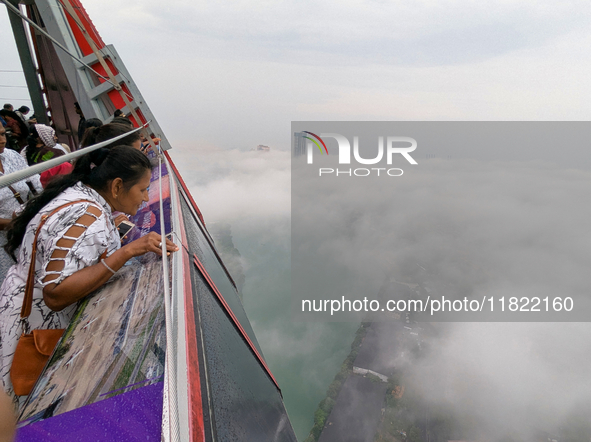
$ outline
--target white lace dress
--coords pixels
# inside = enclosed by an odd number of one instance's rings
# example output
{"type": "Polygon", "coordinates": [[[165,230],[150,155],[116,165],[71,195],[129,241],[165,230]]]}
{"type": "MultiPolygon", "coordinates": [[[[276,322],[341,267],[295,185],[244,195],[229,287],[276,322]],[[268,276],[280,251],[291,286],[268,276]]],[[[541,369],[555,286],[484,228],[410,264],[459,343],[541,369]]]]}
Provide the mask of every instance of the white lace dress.
{"type": "Polygon", "coordinates": [[[34,329],[58,329],[67,327],[76,309],[76,303],[58,312],[51,311],[43,301],[43,286],[52,283],[59,283],[80,269],[97,264],[102,253],[106,250],[108,256],[121,247],[120,238],[113,221],[110,206],[97,192],[79,182],[74,186],[66,190],[47,205],[28,224],[18,258],[18,262],[10,269],[0,289],[0,375],[5,391],[13,396],[12,386],[9,373],[15,349],[20,335],[34,329]],[[20,321],[20,314],[29,267],[32,244],[41,216],[66,203],[81,200],[89,200],[95,202],[95,206],[102,209],[101,215],[77,238],[72,246],[68,248],[59,247],[55,245],[76,222],[80,217],[87,213],[88,201],[66,207],[49,218],[41,229],[37,244],[35,283],[32,308],[28,321],[20,321]],[[44,277],[53,273],[45,270],[55,249],[68,250],[64,263],[64,267],[57,279],[43,283],[44,277]]]}
{"type": "MultiPolygon", "coordinates": [[[[4,152],[0,153],[0,159],[4,169],[4,173],[0,172],[0,176],[29,168],[27,162],[15,151],[5,148],[4,152]]],[[[20,204],[15,197],[14,194],[8,187],[0,188],[0,218],[11,219],[14,212],[20,209],[20,204]]],[[[14,260],[4,251],[3,247],[6,243],[6,231],[0,230],[0,280],[1,282],[11,266],[15,264],[14,260]]],[[[23,200],[27,201],[30,191],[25,180],[23,180],[11,185],[20,194],[23,200]]],[[[26,180],[31,181],[36,190],[40,193],[43,189],[38,175],[34,175],[26,180]]]]}

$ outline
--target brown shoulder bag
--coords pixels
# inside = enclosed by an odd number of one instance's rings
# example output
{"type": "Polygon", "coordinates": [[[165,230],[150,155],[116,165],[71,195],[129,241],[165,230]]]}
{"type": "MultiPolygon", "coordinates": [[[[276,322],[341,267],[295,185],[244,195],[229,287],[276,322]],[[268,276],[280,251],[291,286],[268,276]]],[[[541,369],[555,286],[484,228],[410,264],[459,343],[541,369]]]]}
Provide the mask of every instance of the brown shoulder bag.
{"type": "MultiPolygon", "coordinates": [[[[19,340],[14,355],[10,375],[15,395],[20,396],[29,395],[63,334],[64,329],[42,329],[33,331],[29,334],[23,333],[19,340]]],[[[87,200],[79,200],[62,205],[55,209],[48,215],[43,215],[37,228],[32,247],[31,259],[21,312],[21,321],[29,316],[32,308],[35,271],[35,265],[38,235],[46,220],[57,212],[65,207],[82,202],[88,202],[96,206],[94,202],[87,200]]]]}

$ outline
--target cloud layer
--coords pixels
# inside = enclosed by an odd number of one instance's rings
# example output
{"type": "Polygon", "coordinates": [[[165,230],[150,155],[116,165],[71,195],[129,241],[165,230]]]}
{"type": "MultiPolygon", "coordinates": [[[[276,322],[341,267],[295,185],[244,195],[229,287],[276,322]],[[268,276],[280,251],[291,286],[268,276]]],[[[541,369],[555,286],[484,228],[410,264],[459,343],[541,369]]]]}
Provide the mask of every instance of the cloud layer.
{"type": "MultiPolygon", "coordinates": [[[[585,170],[566,169],[542,162],[487,162],[467,160],[428,160],[398,179],[367,181],[364,186],[359,179],[326,177],[315,180],[298,180],[294,188],[293,231],[297,237],[293,262],[306,270],[292,274],[293,281],[306,275],[304,286],[309,297],[340,299],[341,294],[351,298],[374,298],[388,277],[430,288],[431,296],[462,297],[538,297],[573,296],[589,298],[587,271],[591,263],[588,223],[591,211],[585,202],[591,189],[591,174],[585,170]],[[337,285],[334,274],[346,275],[347,284],[337,285]]],[[[428,352],[412,366],[413,378],[409,387],[419,392],[428,401],[476,421],[480,437],[490,440],[510,434],[529,437],[536,428],[557,434],[574,413],[585,414],[591,402],[591,386],[584,368],[589,362],[591,327],[588,323],[458,323],[437,325],[441,338],[427,338],[428,352]]],[[[385,294],[395,300],[396,292],[385,294]]]]}
{"type": "MultiPolygon", "coordinates": [[[[417,262],[428,272],[431,287],[435,293],[463,294],[560,296],[588,292],[587,270],[591,264],[588,223],[591,213],[586,201],[591,189],[589,172],[537,162],[486,162],[466,160],[428,160],[396,182],[395,188],[372,197],[363,187],[343,194],[339,182],[308,206],[310,244],[321,244],[320,253],[368,284],[366,294],[376,293],[387,274],[395,267],[397,278],[406,282],[425,277],[417,262]],[[351,203],[361,200],[362,206],[351,203]]],[[[195,155],[189,150],[172,152],[208,221],[231,222],[236,247],[240,250],[247,268],[245,304],[266,356],[284,388],[284,397],[291,417],[301,437],[311,428],[311,413],[347,353],[356,324],[293,323],[289,310],[289,188],[290,184],[289,155],[281,152],[261,153],[210,149],[195,155]]],[[[575,410],[583,413],[591,396],[591,388],[585,368],[589,362],[590,324],[504,323],[439,324],[440,337],[430,340],[430,354],[413,368],[420,382],[411,386],[429,401],[478,420],[482,433],[488,436],[519,432],[526,434],[533,428],[555,432],[575,410]]],[[[305,192],[307,183],[298,182],[298,189],[305,192]]],[[[318,193],[312,181],[309,188],[318,193]]]]}

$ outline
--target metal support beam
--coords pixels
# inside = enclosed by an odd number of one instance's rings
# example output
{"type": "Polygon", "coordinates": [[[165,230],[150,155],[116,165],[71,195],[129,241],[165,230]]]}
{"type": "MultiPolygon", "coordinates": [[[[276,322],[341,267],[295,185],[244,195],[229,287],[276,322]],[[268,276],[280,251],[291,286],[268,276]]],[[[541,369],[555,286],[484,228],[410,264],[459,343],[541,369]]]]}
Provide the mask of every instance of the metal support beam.
{"type": "MultiPolygon", "coordinates": [[[[64,51],[57,49],[56,53],[60,60],[68,82],[84,114],[85,118],[99,118],[103,120],[107,117],[107,113],[97,102],[89,98],[86,91],[94,86],[89,74],[80,63],[64,51]]],[[[46,31],[59,43],[78,58],[82,57],[63,12],[55,0],[36,0],[36,4],[45,26],[46,31]]]]}
{"type": "MultiPolygon", "coordinates": [[[[48,124],[49,122],[41,88],[38,79],[35,65],[32,58],[31,51],[26,34],[25,27],[22,19],[14,14],[10,13],[8,14],[13,31],[27,86],[32,103],[34,112],[38,122],[44,124],[48,124]]],[[[11,4],[18,8],[18,0],[9,0],[11,4]]]]}
{"type": "Polygon", "coordinates": [[[109,55],[110,59],[114,62],[120,74],[126,79],[125,83],[126,83],[134,99],[133,105],[138,107],[144,116],[148,121],[153,121],[150,125],[150,132],[153,132],[157,137],[161,139],[160,146],[163,151],[172,148],[162,129],[157,122],[155,116],[147,105],[141,93],[137,87],[135,82],[131,81],[131,75],[113,45],[106,45],[106,51],[109,55]]]}
{"type": "MultiPolygon", "coordinates": [[[[112,84],[108,82],[104,82],[100,84],[100,85],[93,88],[88,91],[88,95],[91,99],[95,99],[99,97],[99,96],[112,90],[114,90],[114,88],[112,84]]],[[[122,82],[123,78],[119,74],[115,76],[116,81],[122,82]]]]}

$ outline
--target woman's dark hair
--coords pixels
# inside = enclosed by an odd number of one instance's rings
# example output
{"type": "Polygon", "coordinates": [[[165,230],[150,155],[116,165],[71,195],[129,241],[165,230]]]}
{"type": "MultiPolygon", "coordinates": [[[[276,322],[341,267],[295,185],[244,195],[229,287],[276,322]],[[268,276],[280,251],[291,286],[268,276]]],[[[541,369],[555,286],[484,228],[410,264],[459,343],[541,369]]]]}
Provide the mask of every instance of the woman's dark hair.
{"type": "Polygon", "coordinates": [[[127,126],[133,129],[134,127],[133,123],[126,117],[116,117],[110,122],[113,123],[122,124],[127,126]]]}
{"type": "Polygon", "coordinates": [[[0,111],[0,115],[3,117],[7,116],[12,118],[18,121],[21,118],[15,112],[5,108],[1,110],[0,111]]]}
{"type": "Polygon", "coordinates": [[[26,158],[27,162],[30,166],[35,164],[33,160],[33,155],[36,154],[39,149],[37,148],[37,144],[39,137],[39,135],[36,129],[34,124],[29,126],[28,133],[27,141],[26,158]]]}
{"type": "Polygon", "coordinates": [[[58,176],[49,183],[42,193],[27,202],[24,210],[11,223],[7,232],[7,243],[4,247],[7,253],[15,259],[14,253],[21,244],[28,224],[40,210],[56,197],[68,188],[73,186],[79,181],[95,190],[100,191],[106,190],[111,182],[118,177],[122,179],[124,188],[128,190],[142,178],[146,171],[151,169],[151,164],[148,158],[141,152],[129,146],[118,146],[111,148],[100,148],[79,158],[70,174],[58,176]]]}
{"type": "Polygon", "coordinates": [[[103,125],[103,123],[100,119],[96,118],[89,118],[91,119],[86,119],[83,124],[84,130],[83,134],[86,130],[87,129],[91,127],[99,127],[103,125]]]}
{"type": "MultiPolygon", "coordinates": [[[[90,127],[85,132],[81,142],[81,148],[87,147],[113,138],[128,132],[131,130],[128,126],[118,123],[110,123],[97,127],[90,127]]],[[[131,145],[140,139],[140,135],[138,131],[114,142],[114,145],[131,145]]]]}
{"type": "Polygon", "coordinates": [[[0,116],[5,117],[9,117],[16,121],[21,131],[22,136],[24,137],[27,133],[27,126],[19,116],[14,111],[10,111],[6,109],[2,109],[1,111],[0,109],[0,116]]]}

